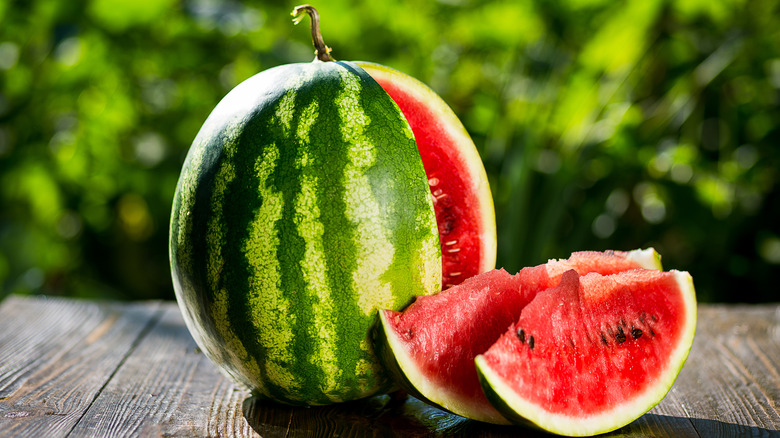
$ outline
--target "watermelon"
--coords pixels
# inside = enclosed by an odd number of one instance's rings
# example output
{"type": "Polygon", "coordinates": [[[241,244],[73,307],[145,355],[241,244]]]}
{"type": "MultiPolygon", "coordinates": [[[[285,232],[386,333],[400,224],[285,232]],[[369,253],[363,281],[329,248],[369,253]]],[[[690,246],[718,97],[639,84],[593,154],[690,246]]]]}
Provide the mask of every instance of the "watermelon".
{"type": "Polygon", "coordinates": [[[534,299],[539,292],[557,286],[566,271],[575,270],[581,274],[592,272],[607,274],[638,268],[660,269],[660,258],[653,248],[647,250],[596,252],[587,251],[573,253],[567,260],[551,260],[546,264],[522,269],[517,275],[511,275],[501,269],[487,272],[469,279],[459,285],[433,296],[421,296],[402,313],[388,309],[380,311],[381,326],[377,333],[377,348],[383,362],[402,388],[421,399],[464,417],[497,424],[509,424],[508,420],[491,405],[482,391],[473,359],[488,349],[516,321],[524,307],[534,299]]]}
{"type": "Polygon", "coordinates": [[[685,361],[692,344],[696,325],[696,299],[690,274],[677,271],[630,270],[608,276],[592,273],[579,277],[575,271],[565,272],[558,286],[540,293],[523,310],[517,321],[483,354],[476,357],[477,370],[488,398],[506,417],[520,424],[529,424],[557,434],[573,436],[586,436],[612,431],[629,423],[656,405],[668,392],[685,361]]]}
{"type": "Polygon", "coordinates": [[[493,201],[485,170],[477,150],[467,131],[453,111],[434,91],[418,80],[391,68],[374,63],[355,62],[368,72],[396,102],[412,128],[427,175],[438,223],[442,257],[442,288],[446,289],[480,273],[494,269],[496,260],[496,229],[493,201]]]}
{"type": "MultiPolygon", "coordinates": [[[[379,308],[402,309],[418,295],[437,293],[443,283],[439,229],[428,176],[410,124],[390,95],[361,67],[351,62],[332,62],[321,38],[314,38],[318,56],[314,62],[278,66],[254,75],[227,94],[211,113],[194,140],[183,165],[173,202],[170,227],[169,252],[174,290],[186,324],[202,351],[225,373],[261,397],[293,405],[322,405],[366,397],[389,389],[393,385],[374,352],[370,331],[379,308]]],[[[462,143],[440,142],[425,147],[461,147],[462,143]]],[[[313,35],[317,16],[311,7],[313,35]]],[[[468,237],[472,232],[461,226],[461,235],[468,237]]]]}

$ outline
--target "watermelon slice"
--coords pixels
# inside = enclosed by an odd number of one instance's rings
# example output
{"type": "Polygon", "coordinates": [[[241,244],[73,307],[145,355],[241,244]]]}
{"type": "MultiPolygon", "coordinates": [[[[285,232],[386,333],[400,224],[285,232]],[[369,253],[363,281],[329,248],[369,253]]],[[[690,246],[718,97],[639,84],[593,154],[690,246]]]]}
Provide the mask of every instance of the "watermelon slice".
{"type": "Polygon", "coordinates": [[[446,289],[475,275],[495,268],[496,256],[496,231],[494,207],[486,173],[482,161],[474,144],[461,122],[449,106],[434,91],[418,80],[394,69],[374,63],[358,61],[354,62],[364,69],[390,96],[396,103],[409,123],[415,137],[428,180],[438,225],[442,255],[442,288],[446,289]]]}
{"type": "Polygon", "coordinates": [[[607,274],[638,268],[661,269],[660,256],[651,248],[626,252],[576,252],[568,260],[552,260],[543,265],[525,268],[513,276],[502,270],[494,270],[469,279],[463,283],[436,295],[420,297],[402,313],[390,310],[380,311],[381,329],[378,334],[377,352],[388,370],[402,388],[419,398],[464,417],[497,424],[509,424],[508,420],[491,405],[481,389],[473,358],[486,351],[520,316],[522,310],[540,292],[558,285],[564,273],[572,269],[581,274],[592,272],[607,274]]]}
{"type": "Polygon", "coordinates": [[[614,430],[633,421],[658,403],[670,389],[685,361],[692,344],[696,322],[696,299],[691,276],[684,272],[674,271],[631,270],[608,276],[592,273],[579,277],[575,271],[565,272],[558,287],[542,292],[522,310],[520,317],[485,353],[476,358],[477,369],[487,397],[506,417],[518,423],[533,425],[550,432],[572,436],[594,435],[614,430]]]}

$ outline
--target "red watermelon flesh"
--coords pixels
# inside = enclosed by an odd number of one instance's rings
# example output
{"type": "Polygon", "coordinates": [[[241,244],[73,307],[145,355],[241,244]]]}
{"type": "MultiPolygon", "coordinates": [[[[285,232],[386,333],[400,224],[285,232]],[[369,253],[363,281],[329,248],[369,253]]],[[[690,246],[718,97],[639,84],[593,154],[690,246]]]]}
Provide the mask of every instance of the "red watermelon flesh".
{"type": "Polygon", "coordinates": [[[523,268],[517,275],[521,284],[538,292],[544,290],[555,287],[560,283],[562,275],[566,272],[573,269],[581,275],[592,272],[607,275],[637,268],[654,269],[658,270],[662,269],[658,253],[652,248],[637,250],[627,252],[615,251],[598,252],[594,251],[581,251],[572,253],[568,259],[558,260],[550,260],[546,264],[523,268]]]}
{"type": "Polygon", "coordinates": [[[460,121],[447,104],[434,92],[420,81],[388,67],[368,62],[356,62],[377,81],[396,103],[409,123],[414,135],[428,179],[439,230],[443,269],[442,288],[446,289],[480,273],[493,269],[496,261],[496,235],[494,207],[486,173],[476,147],[460,121]]]}
{"type": "Polygon", "coordinates": [[[473,359],[488,349],[520,315],[523,308],[531,302],[539,292],[557,285],[565,271],[574,269],[582,274],[593,272],[611,273],[638,268],[660,269],[660,259],[653,249],[626,252],[574,252],[568,260],[551,260],[547,264],[526,268],[513,276],[502,270],[496,270],[478,275],[457,286],[433,296],[420,297],[402,313],[389,310],[380,311],[381,326],[380,337],[377,347],[380,357],[401,386],[415,396],[462,416],[491,423],[504,424],[509,423],[488,401],[481,389],[473,359]]]}
{"type": "Polygon", "coordinates": [[[489,403],[482,392],[473,363],[474,357],[488,349],[517,317],[520,309],[534,297],[529,293],[520,293],[521,287],[516,277],[501,269],[480,274],[448,290],[432,296],[421,296],[403,313],[390,310],[379,311],[386,342],[380,342],[379,355],[399,384],[414,396],[464,416],[500,424],[508,423],[489,403]]]}
{"type": "Polygon", "coordinates": [[[591,273],[581,277],[574,271],[566,272],[558,286],[540,293],[523,309],[519,318],[487,352],[477,358],[476,363],[488,397],[506,417],[522,423],[528,422],[548,431],[565,435],[589,435],[607,432],[628,424],[658,403],[667,393],[684,362],[692,344],[696,317],[695,295],[690,275],[676,271],[631,270],[607,276],[591,273]]]}

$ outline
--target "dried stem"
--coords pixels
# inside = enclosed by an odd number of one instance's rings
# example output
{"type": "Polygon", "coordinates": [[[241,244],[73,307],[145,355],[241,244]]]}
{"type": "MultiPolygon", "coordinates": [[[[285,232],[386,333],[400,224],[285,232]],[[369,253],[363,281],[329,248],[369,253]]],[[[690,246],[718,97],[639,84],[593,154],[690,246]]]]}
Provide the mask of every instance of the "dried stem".
{"type": "Polygon", "coordinates": [[[335,61],[330,55],[331,49],[326,46],[320,32],[319,21],[319,15],[316,9],[312,6],[308,4],[306,4],[295,7],[291,14],[293,17],[294,24],[298,24],[303,18],[305,12],[311,17],[311,27],[312,41],[315,48],[315,60],[324,61],[335,61]]]}

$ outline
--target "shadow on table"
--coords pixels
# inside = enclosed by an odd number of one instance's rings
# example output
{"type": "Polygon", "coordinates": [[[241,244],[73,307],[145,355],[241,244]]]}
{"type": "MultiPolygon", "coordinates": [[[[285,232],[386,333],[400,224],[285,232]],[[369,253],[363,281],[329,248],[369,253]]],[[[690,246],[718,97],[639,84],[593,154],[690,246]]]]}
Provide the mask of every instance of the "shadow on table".
{"type": "MultiPolygon", "coordinates": [[[[291,438],[340,436],[345,437],[456,437],[468,438],[493,437],[552,437],[544,432],[518,426],[499,426],[466,419],[428,405],[413,397],[382,395],[359,401],[320,407],[291,407],[253,397],[244,400],[242,410],[250,426],[264,438],[287,437],[291,438]]],[[[757,437],[780,437],[779,431],[730,423],[709,419],[697,419],[648,413],[623,428],[602,436],[607,437],[757,437]]]]}
{"type": "Polygon", "coordinates": [[[322,407],[290,407],[252,397],[245,399],[243,405],[243,413],[250,426],[264,438],[285,437],[324,437],[337,436],[360,437],[476,437],[549,437],[549,435],[533,430],[522,429],[522,434],[518,436],[518,428],[514,426],[500,426],[474,421],[449,413],[428,405],[413,397],[383,395],[357,401],[322,407]]]}
{"type": "Polygon", "coordinates": [[[686,436],[701,437],[780,437],[780,431],[754,426],[745,425],[704,418],[691,418],[648,413],[643,416],[621,430],[625,432],[626,428],[634,433],[629,436],[643,436],[649,433],[655,436],[686,437],[686,436]]]}

